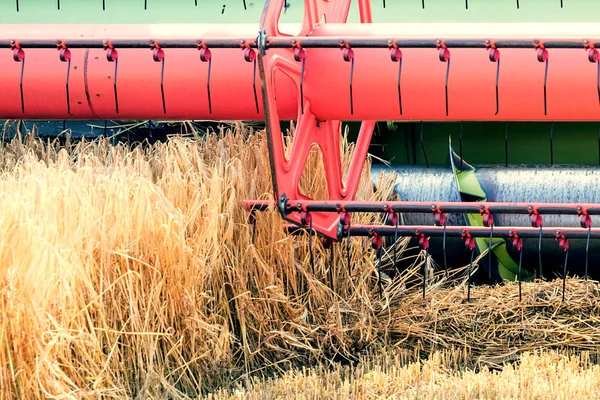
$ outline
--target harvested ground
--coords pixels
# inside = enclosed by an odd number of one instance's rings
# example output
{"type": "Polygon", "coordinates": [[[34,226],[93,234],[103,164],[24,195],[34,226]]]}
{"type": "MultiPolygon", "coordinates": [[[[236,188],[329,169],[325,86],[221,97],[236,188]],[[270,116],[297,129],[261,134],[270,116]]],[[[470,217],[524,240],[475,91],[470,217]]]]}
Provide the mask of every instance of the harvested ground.
{"type": "Polygon", "coordinates": [[[526,353],[519,357],[518,363],[508,365],[500,371],[486,368],[476,372],[472,370],[457,370],[451,357],[438,353],[423,361],[407,362],[406,358],[388,351],[386,355],[364,360],[355,368],[339,367],[333,369],[317,368],[290,371],[277,379],[249,379],[237,385],[235,389],[217,392],[206,397],[213,400],[237,399],[278,399],[282,398],[305,399],[383,399],[532,399],[600,399],[600,366],[590,362],[589,353],[569,356],[558,352],[526,353]]]}
{"type": "MultiPolygon", "coordinates": [[[[233,129],[132,148],[102,140],[59,146],[28,137],[0,148],[0,364],[0,398],[192,398],[268,376],[284,374],[303,366],[323,365],[316,382],[341,367],[335,363],[354,364],[366,353],[397,351],[408,355],[404,363],[443,356],[449,386],[470,377],[465,371],[484,372],[502,367],[527,351],[552,350],[577,354],[588,350],[585,367],[591,371],[600,342],[598,297],[600,289],[596,282],[568,278],[565,303],[561,302],[562,281],[523,283],[523,301],[519,301],[518,284],[472,288],[472,302],[466,302],[466,268],[446,277],[441,270],[428,278],[425,300],[420,291],[422,256],[411,269],[392,280],[386,277],[380,293],[377,271],[378,260],[366,239],[351,238],[349,264],[345,244],[335,248],[331,283],[328,251],[314,238],[314,265],[310,263],[309,236],[288,236],[275,210],[258,215],[255,243],[241,199],[272,199],[265,135],[239,126],[233,129]]],[[[312,155],[302,183],[303,191],[325,191],[318,154],[312,155]]],[[[377,193],[370,184],[366,167],[359,199],[384,199],[390,195],[391,185],[383,184],[377,193]]],[[[344,142],[345,168],[353,146],[344,142]]],[[[369,223],[374,216],[358,216],[354,221],[369,223]]],[[[244,386],[248,390],[280,391],[274,387],[263,389],[244,386]]],[[[383,396],[391,396],[403,386],[395,386],[383,396]]],[[[399,379],[394,375],[382,375],[373,379],[399,379]]],[[[481,382],[492,382],[491,375],[481,375],[481,382]]],[[[358,374],[355,381],[372,379],[358,374]]]]}

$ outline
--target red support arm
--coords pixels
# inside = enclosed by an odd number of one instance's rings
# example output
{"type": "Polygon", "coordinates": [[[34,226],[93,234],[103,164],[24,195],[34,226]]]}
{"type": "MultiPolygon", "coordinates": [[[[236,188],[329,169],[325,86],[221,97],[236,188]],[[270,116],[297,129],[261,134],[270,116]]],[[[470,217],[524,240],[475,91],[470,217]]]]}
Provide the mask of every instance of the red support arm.
{"type": "MultiPolygon", "coordinates": [[[[259,55],[259,65],[263,103],[267,125],[267,131],[275,196],[279,200],[287,198],[310,200],[310,198],[300,192],[298,187],[310,150],[315,146],[319,148],[323,157],[323,164],[329,199],[336,200],[353,200],[356,192],[373,132],[375,121],[363,122],[345,185],[342,175],[340,148],[341,121],[325,118],[317,118],[312,109],[311,101],[316,95],[309,97],[304,95],[302,68],[299,64],[304,62],[305,53],[300,57],[296,57],[296,63],[283,56],[264,57],[259,55]],[[284,75],[295,83],[298,102],[297,122],[289,158],[285,157],[285,151],[278,107],[275,96],[278,81],[274,80],[277,75],[284,75]]],[[[335,1],[307,0],[305,4],[305,16],[303,32],[310,33],[319,21],[319,16],[323,14],[327,21],[338,22],[345,22],[349,13],[350,0],[335,1]]],[[[339,215],[318,212],[311,215],[313,229],[330,238],[336,238],[339,215]]],[[[264,14],[273,20],[279,19],[276,11],[281,9],[276,2],[269,5],[264,14]]],[[[302,223],[300,214],[284,215],[287,220],[300,224],[302,223]]],[[[361,14],[363,18],[370,18],[370,11],[363,6],[361,14]]],[[[274,31],[270,23],[264,30],[272,40],[269,30],[274,31]]],[[[296,51],[304,52],[300,47],[296,51]]]]}

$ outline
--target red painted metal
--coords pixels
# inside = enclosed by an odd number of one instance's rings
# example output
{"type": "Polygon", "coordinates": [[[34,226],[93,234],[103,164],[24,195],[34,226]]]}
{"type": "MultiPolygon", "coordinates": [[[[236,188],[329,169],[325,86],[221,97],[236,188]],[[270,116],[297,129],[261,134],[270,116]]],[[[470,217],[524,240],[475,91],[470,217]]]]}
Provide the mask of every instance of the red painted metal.
{"type": "MultiPolygon", "coordinates": [[[[322,151],[329,201],[353,201],[376,120],[501,121],[600,121],[600,92],[598,88],[598,53],[594,46],[600,39],[596,24],[567,23],[517,24],[373,24],[369,0],[358,0],[361,24],[346,24],[352,0],[305,0],[305,17],[297,37],[286,34],[292,27],[278,24],[285,0],[267,0],[261,22],[233,25],[207,24],[114,25],[4,25],[0,27],[0,68],[3,72],[3,82],[0,86],[0,119],[73,119],[266,120],[275,197],[307,201],[311,194],[299,192],[298,183],[310,150],[315,146],[322,151]],[[340,128],[342,120],[363,121],[348,175],[343,177],[340,156],[340,128]],[[292,144],[287,157],[279,121],[298,120],[292,144]],[[528,48],[515,48],[499,45],[520,40],[536,44],[528,48]],[[168,47],[164,42],[198,40],[200,44],[168,47]],[[75,41],[94,40],[105,45],[80,48],[75,41]],[[485,42],[484,46],[461,46],[457,41],[485,42]],[[431,42],[435,45],[410,47],[407,41],[431,42]],[[573,45],[574,49],[554,48],[551,42],[573,45]],[[227,41],[227,47],[207,44],[227,41]],[[122,44],[138,40],[136,47],[122,44]],[[364,45],[349,45],[362,39],[364,45]]],[[[317,212],[311,214],[314,230],[334,239],[340,215],[317,212]]],[[[284,215],[290,222],[301,223],[298,213],[284,215]]]]}
{"type": "MultiPolygon", "coordinates": [[[[364,121],[361,127],[346,179],[342,175],[340,151],[340,140],[341,118],[334,118],[323,112],[319,118],[314,111],[311,101],[327,92],[321,88],[311,96],[311,88],[304,83],[310,76],[308,68],[301,68],[307,60],[299,57],[291,57],[276,55],[266,58],[260,56],[260,71],[266,123],[269,143],[274,190],[277,200],[283,197],[310,200],[308,196],[300,192],[298,185],[310,150],[316,146],[321,151],[323,158],[324,174],[326,179],[329,199],[336,200],[353,199],[357,189],[376,121],[364,121]],[[282,118],[275,95],[278,82],[277,75],[287,77],[295,83],[297,96],[299,104],[296,129],[289,156],[287,156],[280,124],[282,118]]],[[[350,0],[327,2],[319,0],[307,0],[305,4],[305,17],[302,34],[312,33],[322,16],[325,21],[333,23],[347,21],[350,4],[350,0]]],[[[332,239],[337,238],[337,229],[340,216],[328,213],[311,213],[312,227],[318,232],[332,239]]],[[[265,15],[270,17],[269,21],[277,21],[283,5],[283,0],[271,1],[266,10],[265,15]]],[[[369,1],[360,0],[361,23],[372,23],[369,1]]],[[[299,214],[284,216],[290,221],[302,224],[302,216],[299,214]]],[[[277,37],[277,30],[267,25],[267,32],[276,32],[269,37],[269,42],[277,37]]],[[[293,53],[302,46],[296,47],[287,53],[293,53]]],[[[320,66],[314,72],[319,73],[320,66]]],[[[349,59],[348,53],[344,58],[349,59]]]]}
{"type": "MultiPolygon", "coordinates": [[[[495,115],[495,81],[496,65],[487,58],[493,49],[450,48],[452,59],[448,82],[449,114],[445,115],[445,85],[446,65],[440,62],[438,49],[401,48],[403,63],[401,89],[404,109],[401,115],[398,106],[398,64],[390,60],[390,49],[353,48],[355,64],[353,82],[354,114],[350,112],[349,78],[350,68],[338,51],[331,49],[307,48],[303,93],[317,119],[336,120],[478,120],[571,121],[600,120],[597,79],[597,58],[595,49],[545,49],[549,64],[547,88],[547,115],[544,115],[543,98],[544,63],[538,62],[536,49],[502,49],[502,67],[499,79],[499,113],[495,115]]],[[[65,71],[55,50],[26,48],[19,52],[27,57],[24,75],[25,113],[21,111],[19,96],[20,66],[14,63],[8,52],[0,60],[4,80],[0,88],[0,118],[61,119],[120,119],[213,119],[236,120],[264,119],[259,90],[260,111],[256,113],[252,84],[253,66],[244,61],[243,51],[235,49],[211,49],[212,61],[211,91],[214,109],[209,113],[207,94],[207,65],[201,61],[199,52],[191,49],[165,49],[165,72],[164,79],[167,113],[163,112],[160,95],[160,65],[153,64],[151,49],[119,49],[119,114],[115,109],[112,77],[115,67],[106,60],[106,51],[101,49],[72,49],[71,91],[72,113],[67,114],[63,88],[65,71]]],[[[298,37],[297,46],[322,38],[346,38],[463,39],[491,37],[495,40],[530,39],[573,41],[588,38],[591,45],[600,38],[594,38],[595,26],[586,24],[510,24],[510,31],[499,24],[358,24],[328,23],[316,26],[309,37],[298,37]]],[[[115,39],[153,38],[157,40],[184,38],[217,38],[243,40],[248,43],[256,43],[256,25],[183,25],[5,25],[0,28],[0,41],[34,39],[51,39],[74,40],[84,38],[115,39]]],[[[297,83],[284,73],[275,75],[279,115],[284,120],[296,119],[298,107],[297,83]]],[[[270,48],[264,58],[268,65],[281,58],[294,63],[293,50],[270,48]]],[[[279,39],[270,33],[269,41],[275,43],[279,39]]]]}
{"type": "MultiPolygon", "coordinates": [[[[397,64],[389,60],[389,49],[353,49],[355,65],[353,80],[353,114],[350,110],[349,79],[350,68],[338,52],[331,49],[307,49],[303,90],[305,98],[311,101],[313,113],[320,119],[347,120],[386,120],[393,119],[428,120],[599,120],[600,116],[597,94],[597,64],[589,61],[587,51],[572,49],[548,49],[549,65],[547,89],[548,114],[544,116],[543,97],[544,64],[537,61],[537,52],[532,49],[502,49],[502,70],[499,81],[499,113],[495,115],[495,65],[489,62],[485,49],[453,49],[448,84],[449,114],[445,115],[445,66],[440,64],[437,49],[402,49],[403,60],[402,81],[403,114],[398,111],[397,64]]],[[[18,92],[20,69],[9,57],[0,58],[0,66],[6,73],[5,83],[1,88],[0,115],[4,118],[95,118],[260,119],[264,117],[262,110],[256,114],[252,84],[253,67],[245,62],[242,51],[234,49],[212,49],[211,91],[214,105],[213,114],[209,112],[206,93],[207,69],[201,62],[198,52],[188,49],[165,49],[165,92],[168,113],[163,112],[160,96],[160,66],[152,64],[151,49],[118,49],[120,57],[119,76],[120,112],[116,114],[112,91],[112,76],[114,69],[101,49],[72,49],[72,92],[73,112],[69,116],[60,101],[49,102],[61,91],[65,70],[53,49],[23,49],[27,62],[24,77],[25,113],[21,112],[18,92]],[[234,98],[230,95],[232,86],[238,89],[234,98]]],[[[327,24],[314,29],[322,37],[348,37],[355,31],[364,31],[365,37],[394,37],[393,27],[365,24],[368,29],[356,24],[327,24]]],[[[298,95],[289,76],[275,77],[278,90],[277,103],[282,119],[295,119],[297,112],[298,95]]],[[[106,35],[92,37],[132,38],[132,31],[144,32],[139,28],[122,26],[106,29],[106,35]]],[[[78,37],[86,28],[65,26],[45,37],[78,37]]],[[[279,57],[293,61],[292,49],[270,49],[265,59],[269,63],[279,57]]],[[[237,29],[228,37],[253,42],[252,30],[237,29]]],[[[18,37],[13,32],[14,27],[0,27],[0,38],[18,37]]],[[[145,37],[174,38],[176,31],[165,30],[164,36],[151,35],[148,27],[145,37]]]]}
{"type": "MultiPolygon", "coordinates": [[[[355,65],[353,91],[354,114],[350,115],[350,99],[348,87],[348,69],[340,55],[327,49],[311,49],[307,59],[307,70],[312,71],[319,67],[319,74],[310,74],[306,79],[306,87],[327,87],[327,92],[334,94],[337,101],[331,102],[329,96],[313,97],[308,89],[305,94],[313,100],[313,109],[317,115],[325,114],[333,118],[367,120],[387,120],[392,119],[411,120],[512,121],[516,120],[533,121],[552,120],[557,121],[600,120],[597,79],[597,64],[588,60],[586,49],[545,49],[542,58],[547,57],[549,62],[547,85],[547,115],[544,114],[544,63],[539,63],[536,49],[502,49],[502,66],[499,78],[499,110],[496,115],[495,91],[496,63],[491,63],[486,49],[451,48],[452,60],[448,78],[448,115],[446,115],[445,85],[447,65],[440,62],[438,49],[403,49],[402,89],[403,113],[399,115],[398,106],[397,81],[398,65],[390,60],[389,50],[354,48],[355,65]]],[[[374,24],[357,26],[326,24],[315,29],[315,34],[328,37],[364,36],[373,37],[395,37],[399,30],[414,28],[418,34],[427,27],[374,24]]],[[[441,24],[448,32],[445,37],[452,38],[451,30],[459,30],[456,26],[441,24]]],[[[480,33],[483,38],[494,28],[492,23],[488,30],[480,33]]]]}
{"type": "MultiPolygon", "coordinates": [[[[208,63],[201,60],[200,49],[161,49],[165,60],[164,81],[166,114],[163,109],[161,94],[161,63],[153,61],[153,49],[116,48],[105,50],[101,48],[71,48],[70,100],[72,112],[68,113],[65,93],[65,65],[61,62],[58,51],[54,49],[23,48],[18,50],[26,60],[23,77],[24,113],[21,108],[20,93],[21,64],[13,61],[11,49],[0,49],[0,68],[3,72],[3,81],[0,87],[0,119],[94,119],[241,120],[264,120],[259,83],[257,80],[259,114],[256,110],[253,88],[253,64],[245,61],[243,49],[212,49],[211,54],[211,78],[210,83],[212,112],[209,111],[207,91],[208,75],[208,63]],[[108,53],[118,52],[118,111],[115,103],[114,88],[115,63],[107,60],[108,53]]],[[[257,28],[255,24],[231,25],[185,25],[3,25],[0,29],[0,41],[21,40],[61,39],[65,41],[83,39],[172,39],[209,37],[220,39],[243,40],[252,44],[256,39],[257,28]]],[[[278,96],[278,105],[285,119],[294,119],[297,113],[297,103],[292,82],[284,80],[278,83],[282,91],[289,94],[278,96]]],[[[284,50],[275,49],[272,54],[285,53],[284,50]]]]}
{"type": "MultiPolygon", "coordinates": [[[[330,212],[334,213],[357,212],[374,212],[385,213],[402,212],[431,213],[435,215],[446,213],[474,213],[487,214],[491,213],[506,214],[528,214],[533,216],[532,223],[534,227],[541,227],[541,214],[586,216],[593,215],[600,215],[600,205],[593,203],[553,203],[499,202],[469,202],[383,201],[320,201],[300,199],[288,199],[285,208],[287,212],[330,212]]],[[[247,200],[243,202],[248,211],[264,211],[271,207],[278,206],[273,201],[247,200]]]]}

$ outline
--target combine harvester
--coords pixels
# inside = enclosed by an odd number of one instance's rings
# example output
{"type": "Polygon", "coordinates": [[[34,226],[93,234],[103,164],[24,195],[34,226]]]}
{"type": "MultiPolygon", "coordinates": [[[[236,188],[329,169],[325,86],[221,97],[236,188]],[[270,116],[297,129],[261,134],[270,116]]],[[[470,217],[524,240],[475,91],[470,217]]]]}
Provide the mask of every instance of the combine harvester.
{"type": "MultiPolygon", "coordinates": [[[[600,229],[592,226],[600,211],[600,71],[599,66],[600,24],[593,21],[600,4],[591,0],[304,0],[222,0],[120,0],[1,0],[0,65],[3,76],[0,100],[0,118],[22,120],[263,120],[266,124],[275,199],[282,217],[297,228],[318,233],[328,247],[351,236],[368,236],[377,250],[384,244],[382,238],[412,237],[421,249],[446,268],[471,264],[475,254],[491,250],[480,262],[491,281],[527,280],[542,276],[575,274],[599,278],[600,229]],[[354,198],[368,151],[377,148],[391,166],[375,165],[373,174],[397,172],[396,201],[360,203],[354,198]],[[322,152],[329,199],[316,201],[297,187],[310,151],[315,145],[322,152]],[[342,126],[356,126],[356,147],[347,176],[342,176],[340,141],[342,126]],[[352,213],[381,213],[382,225],[363,226],[352,223],[352,213]],[[289,120],[297,123],[290,155],[286,156],[281,125],[289,120]]],[[[247,201],[250,214],[269,208],[267,202],[247,201]]]]}

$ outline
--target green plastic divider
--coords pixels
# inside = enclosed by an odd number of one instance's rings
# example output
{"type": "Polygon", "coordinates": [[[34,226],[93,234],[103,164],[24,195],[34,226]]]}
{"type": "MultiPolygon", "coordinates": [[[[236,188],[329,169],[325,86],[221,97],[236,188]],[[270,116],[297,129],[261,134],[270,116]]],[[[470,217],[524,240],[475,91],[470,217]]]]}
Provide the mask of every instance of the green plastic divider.
{"type": "MultiPolygon", "coordinates": [[[[460,164],[455,163],[456,156],[450,142],[450,157],[452,168],[461,197],[466,196],[471,201],[487,201],[487,195],[481,186],[477,178],[476,172],[476,168],[463,160],[460,164]]],[[[503,280],[514,280],[518,279],[518,265],[509,254],[507,250],[507,242],[502,238],[492,238],[491,243],[491,249],[497,260],[498,266],[498,271],[503,280]]],[[[479,214],[467,214],[468,226],[484,226],[483,220],[483,216],[479,214]]],[[[490,247],[490,240],[485,238],[475,238],[477,251],[481,253],[490,247]]],[[[529,281],[534,279],[535,275],[523,267],[521,270],[521,281],[529,281]]]]}

